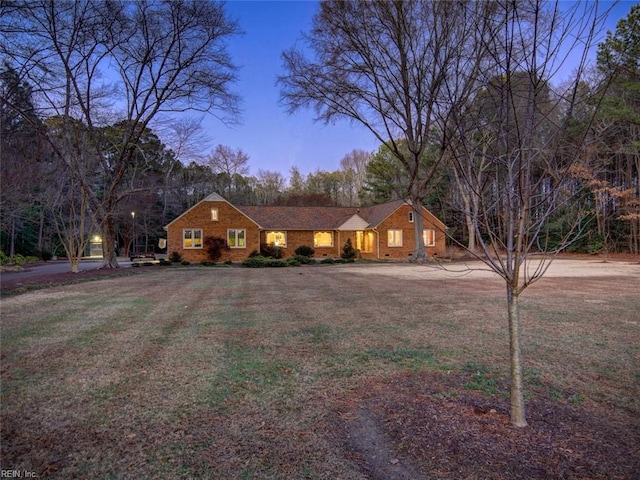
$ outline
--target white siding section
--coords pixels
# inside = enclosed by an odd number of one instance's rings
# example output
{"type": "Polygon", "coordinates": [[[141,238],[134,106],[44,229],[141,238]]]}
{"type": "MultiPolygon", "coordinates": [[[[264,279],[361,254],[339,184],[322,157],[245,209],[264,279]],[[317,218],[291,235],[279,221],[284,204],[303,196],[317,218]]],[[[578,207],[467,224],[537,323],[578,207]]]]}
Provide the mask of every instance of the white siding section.
{"type": "Polygon", "coordinates": [[[336,229],[342,231],[354,231],[365,230],[369,226],[368,222],[367,222],[358,215],[356,213],[336,229]]]}

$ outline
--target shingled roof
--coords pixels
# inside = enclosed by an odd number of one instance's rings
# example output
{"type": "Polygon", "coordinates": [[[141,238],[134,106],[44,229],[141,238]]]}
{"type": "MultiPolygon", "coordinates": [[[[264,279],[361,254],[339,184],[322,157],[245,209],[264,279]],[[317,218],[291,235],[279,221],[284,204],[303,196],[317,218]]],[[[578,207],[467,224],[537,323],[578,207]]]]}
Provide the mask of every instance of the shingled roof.
{"type": "Polygon", "coordinates": [[[357,209],[352,207],[307,207],[285,206],[237,206],[238,209],[254,221],[263,229],[290,230],[332,230],[337,228],[352,216],[357,213],[357,209]]]}
{"type": "Polygon", "coordinates": [[[287,206],[236,206],[236,208],[253,220],[263,229],[278,230],[335,230],[356,214],[368,223],[370,228],[374,228],[390,215],[405,202],[401,199],[383,204],[367,207],[309,207],[287,206]]]}

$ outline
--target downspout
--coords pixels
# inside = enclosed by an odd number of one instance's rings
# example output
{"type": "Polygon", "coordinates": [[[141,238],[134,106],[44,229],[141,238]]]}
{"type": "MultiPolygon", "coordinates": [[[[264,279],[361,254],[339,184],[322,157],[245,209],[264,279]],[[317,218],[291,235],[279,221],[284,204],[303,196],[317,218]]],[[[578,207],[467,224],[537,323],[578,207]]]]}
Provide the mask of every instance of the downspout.
{"type": "Polygon", "coordinates": [[[376,251],[377,249],[376,255],[376,259],[380,259],[380,248],[379,233],[377,229],[373,227],[372,231],[374,231],[376,235],[376,251]]]}

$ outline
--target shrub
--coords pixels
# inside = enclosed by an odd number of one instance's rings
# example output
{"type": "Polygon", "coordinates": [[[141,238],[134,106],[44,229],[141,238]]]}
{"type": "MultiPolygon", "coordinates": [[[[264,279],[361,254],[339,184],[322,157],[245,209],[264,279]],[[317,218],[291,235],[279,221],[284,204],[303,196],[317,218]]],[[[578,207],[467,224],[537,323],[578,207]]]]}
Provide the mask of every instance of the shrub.
{"type": "Polygon", "coordinates": [[[159,261],[159,265],[164,266],[172,265],[171,264],[172,262],[163,258],[160,258],[159,261]]]}
{"type": "Polygon", "coordinates": [[[301,256],[307,257],[311,257],[313,256],[315,252],[313,248],[309,246],[305,245],[302,245],[295,249],[295,254],[301,256]]]}
{"type": "Polygon", "coordinates": [[[229,250],[230,248],[227,242],[224,238],[218,237],[209,236],[204,239],[204,248],[208,255],[209,259],[215,262],[221,258],[223,250],[229,250]]]}
{"type": "Polygon", "coordinates": [[[261,268],[265,266],[266,258],[263,257],[258,255],[259,256],[248,257],[250,258],[245,259],[241,262],[243,267],[254,268],[261,268]]]}
{"type": "Polygon", "coordinates": [[[268,244],[260,244],[260,255],[264,257],[275,258],[273,259],[278,259],[282,258],[282,248],[272,243],[268,244]]]}
{"type": "Polygon", "coordinates": [[[254,249],[249,255],[248,257],[251,258],[255,257],[260,256],[260,252],[259,251],[254,249]]]}
{"type": "MultiPolygon", "coordinates": [[[[287,265],[296,267],[301,265],[301,263],[299,259],[301,257],[297,256],[294,256],[287,258],[285,261],[287,265]]],[[[303,257],[306,258],[308,257],[303,257]]]]}
{"type": "Polygon", "coordinates": [[[250,268],[276,267],[285,267],[289,265],[285,260],[279,259],[269,258],[261,256],[253,256],[255,257],[250,257],[242,261],[242,266],[250,268]]]}
{"type": "Polygon", "coordinates": [[[199,263],[203,266],[211,267],[216,265],[216,262],[205,260],[204,260],[199,263]]]}
{"type": "Polygon", "coordinates": [[[22,266],[27,260],[24,256],[20,254],[17,254],[10,258],[10,263],[18,266],[22,266]]]}
{"type": "Polygon", "coordinates": [[[36,262],[40,261],[40,258],[37,256],[28,256],[25,258],[25,262],[28,263],[36,263],[36,262]]]}
{"type": "Polygon", "coordinates": [[[265,263],[267,267],[286,267],[289,265],[288,264],[285,260],[272,258],[268,258],[265,263]]]}
{"type": "Polygon", "coordinates": [[[182,258],[181,254],[176,251],[173,251],[169,256],[168,260],[171,262],[178,263],[182,262],[182,258]]]}
{"type": "Polygon", "coordinates": [[[8,255],[7,255],[2,251],[0,249],[0,265],[4,265],[8,263],[10,259],[8,255]]]}
{"type": "Polygon", "coordinates": [[[187,266],[191,264],[191,262],[184,260],[183,259],[180,263],[185,266],[187,266]]]}
{"type": "Polygon", "coordinates": [[[338,264],[354,263],[356,259],[352,258],[336,258],[338,259],[334,259],[334,262],[338,264]]]}
{"type": "Polygon", "coordinates": [[[330,258],[323,258],[320,263],[323,264],[332,264],[336,263],[335,260],[329,257],[330,258]]]}
{"type": "Polygon", "coordinates": [[[342,251],[341,258],[346,259],[353,259],[355,258],[357,254],[357,250],[353,247],[351,240],[352,239],[347,239],[344,246],[343,245],[342,251]]]}
{"type": "Polygon", "coordinates": [[[314,264],[317,262],[312,258],[307,256],[299,255],[293,255],[295,256],[289,258],[294,259],[296,260],[298,264],[308,265],[309,264],[314,264]]]}

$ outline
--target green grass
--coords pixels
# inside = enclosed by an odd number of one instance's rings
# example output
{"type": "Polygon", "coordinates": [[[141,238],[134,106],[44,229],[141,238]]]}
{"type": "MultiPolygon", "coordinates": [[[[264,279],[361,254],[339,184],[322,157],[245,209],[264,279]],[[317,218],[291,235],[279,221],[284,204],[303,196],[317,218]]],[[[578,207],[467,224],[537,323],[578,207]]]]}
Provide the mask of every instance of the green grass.
{"type": "Polygon", "coordinates": [[[224,346],[224,363],[227,367],[219,372],[210,384],[209,402],[212,407],[221,407],[226,400],[234,398],[259,398],[267,391],[271,394],[286,395],[283,387],[296,371],[295,361],[274,359],[264,348],[257,348],[248,346],[239,341],[227,341],[224,346]]]}

